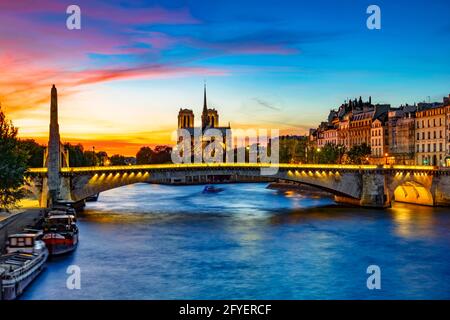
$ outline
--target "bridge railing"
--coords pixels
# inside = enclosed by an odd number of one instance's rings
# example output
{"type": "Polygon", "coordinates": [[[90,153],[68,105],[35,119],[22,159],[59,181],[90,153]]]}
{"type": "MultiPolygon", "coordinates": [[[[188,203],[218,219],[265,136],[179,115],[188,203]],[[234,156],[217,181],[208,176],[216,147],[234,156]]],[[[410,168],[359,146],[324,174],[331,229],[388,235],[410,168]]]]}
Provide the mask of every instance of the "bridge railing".
{"type": "MultiPolygon", "coordinates": [[[[439,170],[443,168],[432,166],[417,166],[395,165],[352,165],[330,164],[282,164],[260,163],[195,163],[191,164],[159,164],[137,165],[107,166],[79,167],[64,167],[60,169],[62,173],[98,172],[107,171],[135,171],[139,170],[146,171],[154,170],[201,169],[205,169],[209,168],[214,169],[226,169],[247,168],[251,169],[270,168],[275,168],[297,170],[319,169],[322,170],[367,170],[384,169],[407,170],[439,170]]],[[[47,173],[47,168],[43,168],[31,168],[27,171],[30,173],[47,173]]]]}

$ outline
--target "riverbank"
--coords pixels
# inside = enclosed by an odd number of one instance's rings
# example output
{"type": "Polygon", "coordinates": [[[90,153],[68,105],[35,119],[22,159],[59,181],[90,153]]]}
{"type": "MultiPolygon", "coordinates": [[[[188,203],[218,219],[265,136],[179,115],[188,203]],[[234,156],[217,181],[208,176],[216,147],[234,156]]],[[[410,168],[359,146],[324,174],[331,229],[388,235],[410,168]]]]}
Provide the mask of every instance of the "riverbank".
{"type": "Polygon", "coordinates": [[[32,226],[35,224],[43,217],[43,213],[42,209],[36,208],[22,209],[16,210],[11,213],[0,212],[0,252],[3,252],[6,245],[8,235],[20,232],[22,232],[25,227],[32,226]]]}

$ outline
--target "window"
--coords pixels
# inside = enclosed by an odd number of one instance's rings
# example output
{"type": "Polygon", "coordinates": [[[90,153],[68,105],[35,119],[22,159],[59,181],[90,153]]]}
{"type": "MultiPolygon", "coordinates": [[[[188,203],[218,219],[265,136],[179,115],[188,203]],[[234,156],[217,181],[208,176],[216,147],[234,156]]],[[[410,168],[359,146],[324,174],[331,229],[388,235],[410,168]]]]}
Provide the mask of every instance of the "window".
{"type": "Polygon", "coordinates": [[[436,152],[437,151],[436,147],[436,143],[434,143],[433,146],[433,152],[436,152]]]}
{"type": "Polygon", "coordinates": [[[430,152],[431,152],[431,146],[429,143],[427,146],[427,151],[430,152]]]}
{"type": "Polygon", "coordinates": [[[421,134],[417,133],[417,140],[420,140],[420,135],[421,134]]]}
{"type": "Polygon", "coordinates": [[[442,152],[443,150],[443,145],[441,142],[439,145],[439,151],[442,152]]]}

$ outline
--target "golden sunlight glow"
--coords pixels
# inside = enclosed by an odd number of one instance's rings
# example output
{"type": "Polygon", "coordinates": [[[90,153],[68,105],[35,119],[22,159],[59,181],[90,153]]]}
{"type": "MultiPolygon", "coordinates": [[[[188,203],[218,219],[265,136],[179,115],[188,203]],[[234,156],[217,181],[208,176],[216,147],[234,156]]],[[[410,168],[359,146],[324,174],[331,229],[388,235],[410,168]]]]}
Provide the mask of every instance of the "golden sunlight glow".
{"type": "MultiPolygon", "coordinates": [[[[444,170],[437,167],[429,166],[388,166],[366,165],[351,165],[329,164],[282,164],[260,163],[193,163],[191,164],[160,164],[138,165],[108,166],[82,167],[65,167],[61,168],[61,173],[95,172],[107,172],[122,171],[129,172],[146,170],[157,170],[209,168],[251,168],[255,169],[264,168],[275,168],[293,170],[302,170],[302,174],[306,173],[304,169],[308,169],[308,175],[327,175],[326,170],[366,170],[387,169],[402,170],[395,173],[395,176],[408,175],[410,172],[400,172],[404,170],[424,170],[429,171],[444,170]]],[[[29,168],[28,173],[46,173],[48,168],[29,168]]],[[[336,171],[336,176],[340,173],[336,171]]],[[[293,174],[292,172],[287,174],[293,174]]]]}

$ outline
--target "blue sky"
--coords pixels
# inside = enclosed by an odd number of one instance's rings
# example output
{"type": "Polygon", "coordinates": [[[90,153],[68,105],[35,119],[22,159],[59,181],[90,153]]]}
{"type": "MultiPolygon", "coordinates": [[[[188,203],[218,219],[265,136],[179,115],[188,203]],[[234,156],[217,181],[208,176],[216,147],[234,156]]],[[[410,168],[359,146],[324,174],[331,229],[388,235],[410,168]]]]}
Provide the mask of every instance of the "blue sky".
{"type": "Polygon", "coordinates": [[[366,1],[362,0],[270,1],[85,1],[77,1],[82,13],[82,30],[67,31],[65,27],[67,1],[41,1],[38,7],[30,0],[18,2],[0,1],[0,17],[6,26],[0,28],[0,60],[8,66],[0,81],[0,100],[22,127],[25,135],[45,136],[47,128],[48,94],[51,82],[56,82],[61,94],[61,121],[66,127],[66,139],[117,143],[150,144],[168,141],[176,123],[177,109],[190,106],[200,120],[203,80],[207,81],[209,102],[220,111],[222,124],[230,123],[235,127],[258,127],[279,128],[284,132],[301,133],[325,119],[328,110],[339,105],[347,98],[372,96],[374,102],[398,104],[440,99],[450,93],[450,38],[450,1],[366,1]],[[366,9],[371,3],[381,7],[381,30],[366,29],[366,9]]]}

